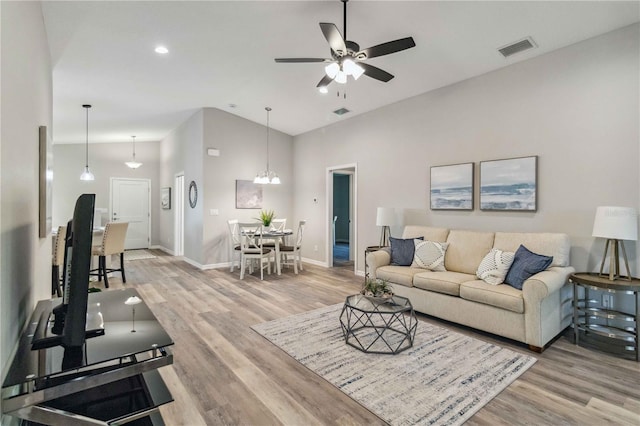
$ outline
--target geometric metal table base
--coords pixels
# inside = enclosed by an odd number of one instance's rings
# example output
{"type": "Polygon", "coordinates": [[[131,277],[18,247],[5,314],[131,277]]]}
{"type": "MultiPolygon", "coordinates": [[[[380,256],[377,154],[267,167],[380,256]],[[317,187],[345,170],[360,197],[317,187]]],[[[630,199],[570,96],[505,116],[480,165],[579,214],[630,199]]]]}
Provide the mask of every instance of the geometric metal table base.
{"type": "Polygon", "coordinates": [[[347,297],[340,316],[340,321],[345,343],[363,352],[381,354],[397,354],[413,346],[415,336],[417,328],[417,320],[411,304],[407,298],[396,296],[389,298],[374,298],[358,294],[347,297]]]}

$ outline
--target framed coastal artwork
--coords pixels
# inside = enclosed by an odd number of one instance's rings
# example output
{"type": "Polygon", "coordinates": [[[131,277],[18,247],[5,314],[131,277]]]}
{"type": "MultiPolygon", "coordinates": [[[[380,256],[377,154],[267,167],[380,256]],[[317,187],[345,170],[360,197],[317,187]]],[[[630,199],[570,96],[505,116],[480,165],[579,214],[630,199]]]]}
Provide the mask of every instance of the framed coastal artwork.
{"type": "Polygon", "coordinates": [[[433,210],[473,210],[473,201],[474,187],[473,183],[474,171],[474,163],[459,164],[440,166],[433,166],[430,170],[430,208],[433,210]]]}
{"type": "Polygon", "coordinates": [[[480,209],[494,211],[512,211],[533,212],[537,211],[537,156],[487,161],[480,162],[480,209]]]}
{"type": "Polygon", "coordinates": [[[171,188],[169,187],[163,187],[165,188],[161,188],[161,205],[162,209],[171,209],[171,188]]]}
{"type": "Polygon", "coordinates": [[[263,201],[263,187],[261,184],[257,184],[250,180],[236,180],[236,209],[261,209],[263,201]]]}

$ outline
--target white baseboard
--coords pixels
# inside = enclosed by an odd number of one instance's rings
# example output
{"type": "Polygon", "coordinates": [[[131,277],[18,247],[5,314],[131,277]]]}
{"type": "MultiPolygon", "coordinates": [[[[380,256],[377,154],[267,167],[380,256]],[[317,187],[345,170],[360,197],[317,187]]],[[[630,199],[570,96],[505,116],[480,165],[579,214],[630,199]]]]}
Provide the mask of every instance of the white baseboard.
{"type": "Polygon", "coordinates": [[[328,263],[326,262],[316,260],[302,257],[302,260],[303,262],[318,266],[327,268],[328,267],[328,263]]]}
{"type": "Polygon", "coordinates": [[[171,250],[163,246],[159,245],[154,245],[150,246],[150,249],[155,249],[160,250],[167,253],[168,254],[174,256],[174,252],[171,250]]]}

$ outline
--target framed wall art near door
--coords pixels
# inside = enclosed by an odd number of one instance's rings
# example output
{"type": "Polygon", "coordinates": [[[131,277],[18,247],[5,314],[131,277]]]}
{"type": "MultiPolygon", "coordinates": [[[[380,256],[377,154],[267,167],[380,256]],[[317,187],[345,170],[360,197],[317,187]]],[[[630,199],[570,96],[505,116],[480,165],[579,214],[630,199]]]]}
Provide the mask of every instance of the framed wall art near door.
{"type": "Polygon", "coordinates": [[[524,157],[480,162],[480,209],[492,211],[514,211],[533,212],[537,211],[537,156],[524,157]]]}
{"type": "Polygon", "coordinates": [[[261,184],[257,184],[250,180],[236,180],[236,209],[261,209],[263,201],[263,188],[261,184]]]}
{"type": "Polygon", "coordinates": [[[166,188],[161,188],[161,205],[162,209],[171,209],[171,188],[169,187],[164,187],[166,188]]]}
{"type": "Polygon", "coordinates": [[[473,210],[474,179],[474,163],[459,164],[440,166],[432,166],[430,170],[430,206],[431,210],[473,210]]]}

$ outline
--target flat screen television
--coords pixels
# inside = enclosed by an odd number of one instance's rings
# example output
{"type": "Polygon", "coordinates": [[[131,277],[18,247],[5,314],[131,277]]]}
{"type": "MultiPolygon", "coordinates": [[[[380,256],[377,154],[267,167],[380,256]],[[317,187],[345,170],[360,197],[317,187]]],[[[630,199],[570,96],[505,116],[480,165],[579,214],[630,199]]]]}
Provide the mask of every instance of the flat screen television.
{"type": "Polygon", "coordinates": [[[104,329],[98,326],[91,325],[87,326],[87,313],[89,278],[91,262],[91,252],[93,232],[93,222],[95,203],[95,194],[82,194],[76,201],[73,217],[69,222],[67,228],[67,234],[57,238],[65,237],[65,250],[63,271],[64,291],[62,302],[50,312],[44,311],[39,321],[32,340],[32,350],[40,349],[60,345],[66,348],[78,348],[84,344],[86,338],[104,334],[104,329]]]}

